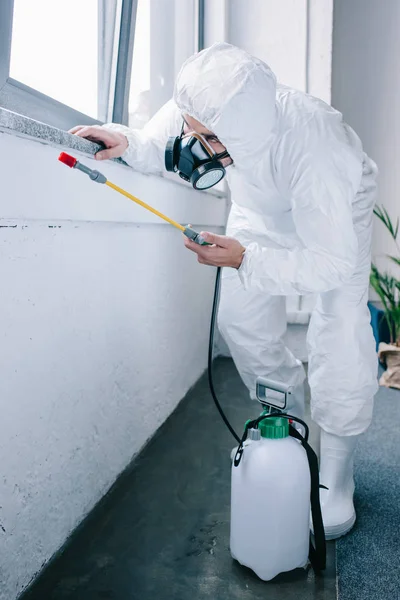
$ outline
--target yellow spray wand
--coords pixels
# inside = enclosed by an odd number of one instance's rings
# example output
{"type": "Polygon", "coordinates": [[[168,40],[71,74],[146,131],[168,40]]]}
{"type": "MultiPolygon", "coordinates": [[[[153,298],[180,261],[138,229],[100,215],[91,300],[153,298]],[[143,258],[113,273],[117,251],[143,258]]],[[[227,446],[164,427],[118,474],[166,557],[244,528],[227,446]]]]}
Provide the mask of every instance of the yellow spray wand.
{"type": "Polygon", "coordinates": [[[194,242],[200,245],[210,245],[201,235],[189,227],[183,226],[168,217],[149,205],[139,199],[118,186],[107,180],[107,178],[97,170],[93,170],[79,162],[77,159],[66,153],[62,152],[59,157],[58,160],[71,168],[75,168],[85,173],[95,182],[105,184],[159,217],[178,229],[194,242]]]}

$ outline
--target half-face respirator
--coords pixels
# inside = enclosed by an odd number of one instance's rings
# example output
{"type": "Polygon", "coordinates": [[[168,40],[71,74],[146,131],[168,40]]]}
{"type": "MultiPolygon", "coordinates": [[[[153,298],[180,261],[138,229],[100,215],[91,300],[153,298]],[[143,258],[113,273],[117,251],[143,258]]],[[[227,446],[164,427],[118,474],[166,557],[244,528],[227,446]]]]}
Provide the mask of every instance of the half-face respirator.
{"type": "Polygon", "coordinates": [[[225,175],[225,169],[219,160],[230,156],[227,151],[217,154],[202,136],[194,131],[184,135],[182,130],[180,137],[169,137],[165,152],[165,166],[167,171],[178,173],[181,178],[191,183],[194,188],[198,190],[205,190],[217,184],[225,175]]]}

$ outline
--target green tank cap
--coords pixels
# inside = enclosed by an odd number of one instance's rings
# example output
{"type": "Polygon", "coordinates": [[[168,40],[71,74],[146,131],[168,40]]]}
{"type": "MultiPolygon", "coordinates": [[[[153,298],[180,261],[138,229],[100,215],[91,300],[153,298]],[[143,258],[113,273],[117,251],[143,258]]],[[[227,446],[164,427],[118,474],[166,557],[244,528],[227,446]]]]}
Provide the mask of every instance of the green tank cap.
{"type": "Polygon", "coordinates": [[[271,417],[260,422],[259,427],[261,434],[262,438],[275,439],[284,438],[289,436],[289,423],[287,419],[279,417],[271,417]]]}

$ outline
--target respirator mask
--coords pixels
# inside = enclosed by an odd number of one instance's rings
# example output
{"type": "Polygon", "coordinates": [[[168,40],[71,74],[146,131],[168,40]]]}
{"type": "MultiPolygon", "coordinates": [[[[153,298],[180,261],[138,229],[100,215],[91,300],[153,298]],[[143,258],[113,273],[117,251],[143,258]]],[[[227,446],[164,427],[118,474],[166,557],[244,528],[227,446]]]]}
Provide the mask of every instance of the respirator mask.
{"type": "Polygon", "coordinates": [[[194,188],[198,190],[205,190],[212,187],[222,180],[225,175],[225,169],[219,160],[230,156],[227,151],[217,154],[204,138],[199,133],[193,132],[184,135],[183,126],[180,137],[170,137],[167,143],[165,153],[165,166],[167,171],[178,173],[180,177],[186,181],[191,183],[194,188]]]}

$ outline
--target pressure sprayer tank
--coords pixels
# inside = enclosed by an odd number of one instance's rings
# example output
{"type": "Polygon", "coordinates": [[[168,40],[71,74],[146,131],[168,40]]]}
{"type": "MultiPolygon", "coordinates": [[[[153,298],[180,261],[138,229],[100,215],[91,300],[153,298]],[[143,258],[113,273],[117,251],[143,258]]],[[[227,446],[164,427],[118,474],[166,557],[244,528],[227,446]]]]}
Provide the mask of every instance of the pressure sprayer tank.
{"type": "Polygon", "coordinates": [[[263,580],[270,580],[280,573],[304,566],[308,563],[309,546],[310,492],[310,473],[306,452],[300,443],[289,435],[289,425],[287,419],[276,417],[259,422],[259,432],[251,429],[253,440],[244,450],[240,463],[236,468],[232,463],[231,498],[231,523],[230,546],[232,557],[245,566],[250,568],[263,580]]]}

